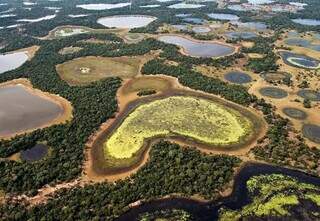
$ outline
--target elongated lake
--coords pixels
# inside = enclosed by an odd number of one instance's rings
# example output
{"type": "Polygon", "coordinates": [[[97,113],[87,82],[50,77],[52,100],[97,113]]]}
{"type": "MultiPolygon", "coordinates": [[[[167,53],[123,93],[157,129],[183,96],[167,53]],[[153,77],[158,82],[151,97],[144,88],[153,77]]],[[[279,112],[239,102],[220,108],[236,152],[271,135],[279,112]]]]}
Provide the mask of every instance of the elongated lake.
{"type": "Polygon", "coordinates": [[[176,45],[180,47],[182,47],[186,54],[193,56],[200,57],[217,57],[224,56],[232,54],[235,50],[233,47],[217,43],[205,41],[194,41],[181,36],[171,35],[163,35],[158,38],[158,39],[163,42],[176,45]]]}
{"type": "Polygon", "coordinates": [[[139,15],[132,15],[124,16],[120,15],[122,16],[114,16],[101,18],[97,20],[97,24],[98,23],[106,27],[125,28],[136,28],[143,27],[156,20],[157,19],[156,17],[139,15]]]}

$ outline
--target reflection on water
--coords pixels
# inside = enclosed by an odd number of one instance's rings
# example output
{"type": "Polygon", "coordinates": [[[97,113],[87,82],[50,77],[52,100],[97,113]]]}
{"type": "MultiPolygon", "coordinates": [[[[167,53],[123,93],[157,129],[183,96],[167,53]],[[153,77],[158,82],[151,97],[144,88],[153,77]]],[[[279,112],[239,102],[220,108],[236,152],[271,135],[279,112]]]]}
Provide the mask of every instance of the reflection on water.
{"type": "Polygon", "coordinates": [[[164,35],[159,37],[159,40],[165,42],[165,43],[174,44],[178,46],[183,47],[186,53],[192,56],[207,57],[216,57],[225,56],[230,54],[234,52],[235,49],[232,47],[216,43],[203,41],[193,41],[183,37],[179,36],[168,35],[164,35]]]}

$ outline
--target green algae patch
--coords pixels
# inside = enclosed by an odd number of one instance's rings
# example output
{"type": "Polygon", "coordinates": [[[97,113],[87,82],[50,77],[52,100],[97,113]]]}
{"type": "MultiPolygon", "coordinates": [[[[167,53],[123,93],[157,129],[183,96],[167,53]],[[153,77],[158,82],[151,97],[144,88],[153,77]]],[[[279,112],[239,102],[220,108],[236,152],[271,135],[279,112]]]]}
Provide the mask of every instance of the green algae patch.
{"type": "Polygon", "coordinates": [[[190,138],[198,142],[207,144],[211,146],[218,146],[222,148],[238,143],[246,137],[251,134],[253,123],[239,112],[233,109],[203,98],[178,96],[173,96],[140,105],[136,108],[125,118],[121,124],[107,140],[104,145],[104,153],[105,157],[111,156],[112,158],[119,159],[130,158],[142,148],[146,139],[149,139],[154,137],[179,136],[190,138]]]}
{"type": "Polygon", "coordinates": [[[219,220],[226,221],[231,220],[235,221],[244,219],[247,220],[254,219],[258,217],[270,217],[268,216],[277,217],[290,217],[290,209],[295,206],[299,206],[301,201],[305,200],[309,200],[318,206],[320,206],[320,192],[319,187],[311,184],[303,183],[292,177],[280,174],[272,174],[268,175],[252,176],[247,182],[247,187],[249,194],[253,201],[239,210],[231,210],[224,208],[220,211],[220,215],[219,220]]]}

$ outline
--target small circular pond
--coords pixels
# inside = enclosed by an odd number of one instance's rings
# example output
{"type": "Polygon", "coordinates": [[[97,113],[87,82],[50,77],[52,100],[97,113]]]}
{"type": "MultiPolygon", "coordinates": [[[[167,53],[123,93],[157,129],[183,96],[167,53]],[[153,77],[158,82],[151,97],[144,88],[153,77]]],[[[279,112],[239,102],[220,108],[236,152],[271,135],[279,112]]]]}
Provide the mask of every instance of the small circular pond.
{"type": "Polygon", "coordinates": [[[300,68],[311,69],[315,69],[320,68],[320,61],[305,55],[292,53],[292,52],[285,51],[281,51],[280,54],[280,55],[285,63],[288,65],[289,65],[300,68]]]}
{"type": "Polygon", "coordinates": [[[106,27],[113,28],[111,27],[118,28],[127,28],[131,29],[132,28],[136,28],[143,27],[149,24],[157,19],[156,17],[140,15],[121,15],[119,16],[114,16],[101,18],[97,20],[97,24],[98,23],[106,27]]]}
{"type": "Polygon", "coordinates": [[[303,120],[307,118],[307,113],[299,109],[291,107],[287,107],[283,109],[282,108],[282,112],[289,117],[292,118],[299,120],[303,120]]]}
{"type": "Polygon", "coordinates": [[[288,93],[284,90],[279,88],[273,87],[264,87],[259,90],[260,94],[264,96],[276,99],[280,99],[284,98],[288,96],[288,93]]]}
{"type": "Polygon", "coordinates": [[[315,91],[313,90],[306,89],[298,91],[298,96],[302,97],[302,98],[311,100],[312,101],[320,101],[320,92],[315,91]]]}
{"type": "Polygon", "coordinates": [[[247,74],[242,72],[234,71],[232,72],[230,72],[224,75],[224,78],[228,81],[232,83],[243,84],[244,84],[248,83],[252,81],[252,78],[247,74]]]}
{"type": "Polygon", "coordinates": [[[320,144],[320,126],[312,124],[305,124],[304,126],[303,124],[302,132],[305,137],[314,142],[320,144]]]}

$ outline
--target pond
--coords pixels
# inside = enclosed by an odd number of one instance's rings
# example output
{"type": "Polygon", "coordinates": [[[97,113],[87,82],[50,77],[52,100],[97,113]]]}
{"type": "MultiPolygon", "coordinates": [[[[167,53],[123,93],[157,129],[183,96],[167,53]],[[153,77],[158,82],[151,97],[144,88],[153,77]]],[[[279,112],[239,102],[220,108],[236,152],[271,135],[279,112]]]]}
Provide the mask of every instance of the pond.
{"type": "Polygon", "coordinates": [[[288,45],[292,46],[296,46],[308,48],[316,51],[320,51],[320,44],[313,44],[311,40],[309,40],[301,38],[289,38],[285,40],[285,43],[288,45]]]}
{"type": "Polygon", "coordinates": [[[206,5],[196,4],[192,4],[182,3],[178,3],[173,5],[168,6],[168,8],[177,9],[194,9],[203,7],[206,5]]]}
{"type": "Polygon", "coordinates": [[[156,17],[140,15],[124,15],[122,16],[114,16],[101,18],[97,20],[97,24],[98,23],[106,27],[125,28],[130,28],[128,29],[143,27],[149,24],[157,19],[156,17]]]}
{"type": "Polygon", "coordinates": [[[300,54],[296,54],[288,51],[281,51],[280,54],[285,64],[295,67],[307,69],[315,69],[320,68],[320,61],[305,55],[300,54]]]}
{"type": "Polygon", "coordinates": [[[310,140],[316,143],[320,144],[320,126],[312,124],[304,124],[302,130],[303,135],[310,140]]]}
{"type": "Polygon", "coordinates": [[[252,79],[248,74],[241,72],[237,71],[234,71],[230,72],[224,75],[224,78],[228,81],[232,83],[240,84],[244,84],[249,83],[253,80],[252,79]]]}
{"type": "Polygon", "coordinates": [[[10,136],[11,134],[20,133],[29,130],[33,129],[38,128],[54,120],[62,114],[63,110],[59,105],[47,99],[42,96],[39,96],[31,92],[25,87],[21,85],[17,84],[12,86],[5,86],[0,88],[0,104],[1,108],[0,113],[0,136],[10,136]]]}
{"type": "Polygon", "coordinates": [[[176,209],[180,209],[190,213],[195,220],[208,221],[213,221],[218,220],[219,214],[219,210],[222,208],[227,208],[233,210],[238,210],[251,203],[252,200],[247,187],[247,182],[254,177],[264,175],[282,175],[287,176],[301,182],[314,185],[315,187],[319,187],[320,183],[320,178],[311,176],[299,171],[263,164],[255,164],[248,164],[241,169],[239,173],[235,178],[233,190],[231,195],[220,200],[216,201],[211,201],[207,203],[203,203],[198,201],[185,198],[174,197],[157,200],[152,200],[148,202],[145,202],[138,206],[132,208],[117,219],[117,221],[138,220],[141,215],[145,213],[152,213],[156,211],[170,209],[168,210],[176,209]]]}
{"type": "Polygon", "coordinates": [[[85,4],[77,5],[76,7],[88,10],[105,10],[119,8],[126,7],[131,5],[131,3],[124,3],[110,4],[106,4],[100,3],[102,4],[85,4]]]}
{"type": "Polygon", "coordinates": [[[156,8],[162,6],[157,4],[151,4],[153,5],[148,5],[140,6],[140,8],[156,8]]]}
{"type": "Polygon", "coordinates": [[[187,18],[183,18],[182,20],[187,23],[197,24],[201,24],[205,23],[205,20],[200,18],[190,17],[185,17],[187,18]]]}
{"type": "Polygon", "coordinates": [[[261,22],[244,22],[234,21],[229,22],[233,25],[238,26],[240,28],[253,30],[264,31],[267,29],[267,25],[265,23],[261,22]]]}
{"type": "Polygon", "coordinates": [[[27,56],[26,52],[15,52],[17,53],[4,54],[0,55],[0,74],[8,71],[13,70],[19,67],[23,64],[28,60],[28,56],[27,56]]]}
{"type": "Polygon", "coordinates": [[[48,151],[48,147],[44,144],[38,143],[40,144],[37,144],[31,148],[23,151],[22,150],[20,156],[22,160],[29,162],[34,162],[42,159],[47,155],[48,151]]]}
{"type": "Polygon", "coordinates": [[[192,31],[196,33],[207,33],[211,31],[212,30],[208,27],[202,26],[196,26],[192,28],[192,31]]]}
{"type": "Polygon", "coordinates": [[[159,40],[169,44],[174,44],[180,47],[182,47],[185,53],[191,56],[202,57],[217,57],[226,56],[232,54],[235,50],[235,48],[233,47],[217,43],[205,41],[201,41],[191,40],[187,38],[181,36],[173,35],[163,35],[158,38],[159,40]]]}
{"type": "Polygon", "coordinates": [[[16,20],[19,22],[29,22],[31,23],[38,22],[46,20],[50,20],[56,17],[55,13],[54,15],[50,15],[42,17],[35,19],[22,19],[16,20]]]}
{"type": "Polygon", "coordinates": [[[234,21],[239,20],[239,17],[238,16],[233,14],[217,13],[209,13],[211,14],[207,14],[210,18],[220,20],[234,21]]]}
{"type": "Polygon", "coordinates": [[[298,24],[310,26],[319,26],[320,24],[320,20],[312,19],[292,19],[293,22],[298,24]]]}
{"type": "Polygon", "coordinates": [[[253,32],[228,32],[225,34],[228,39],[241,39],[239,38],[245,39],[249,39],[254,38],[259,36],[253,32]]]}

